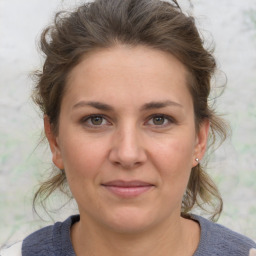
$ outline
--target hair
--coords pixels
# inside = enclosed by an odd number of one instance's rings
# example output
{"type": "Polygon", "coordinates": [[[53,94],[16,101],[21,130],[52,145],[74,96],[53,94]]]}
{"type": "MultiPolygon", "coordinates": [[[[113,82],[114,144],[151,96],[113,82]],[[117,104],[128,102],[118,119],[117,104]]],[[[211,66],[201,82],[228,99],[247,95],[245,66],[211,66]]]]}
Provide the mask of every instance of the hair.
{"type": "MultiPolygon", "coordinates": [[[[228,127],[222,119],[216,115],[214,110],[209,105],[208,99],[211,89],[211,80],[216,70],[216,63],[212,49],[205,49],[203,40],[200,36],[195,24],[195,19],[183,12],[176,1],[169,2],[157,0],[95,0],[95,1],[83,4],[74,11],[70,12],[60,12],[56,14],[54,24],[49,26],[41,34],[41,49],[45,56],[43,70],[35,72],[36,84],[32,97],[43,113],[49,118],[53,133],[58,134],[58,122],[62,99],[65,92],[66,82],[71,71],[82,59],[88,53],[97,48],[108,48],[120,44],[132,46],[142,45],[170,53],[183,63],[190,75],[187,79],[188,87],[193,99],[195,122],[197,131],[204,120],[210,120],[210,131],[208,145],[208,150],[216,144],[217,139],[224,141],[226,137],[228,127]]],[[[214,183],[205,171],[201,163],[192,169],[182,204],[181,214],[185,216],[196,206],[210,213],[213,220],[217,219],[221,212],[223,203],[219,192],[214,183]]],[[[53,169],[52,177],[41,184],[34,197],[33,206],[38,201],[43,202],[49,197],[51,193],[58,189],[65,191],[66,181],[65,173],[56,173],[53,169]]]]}

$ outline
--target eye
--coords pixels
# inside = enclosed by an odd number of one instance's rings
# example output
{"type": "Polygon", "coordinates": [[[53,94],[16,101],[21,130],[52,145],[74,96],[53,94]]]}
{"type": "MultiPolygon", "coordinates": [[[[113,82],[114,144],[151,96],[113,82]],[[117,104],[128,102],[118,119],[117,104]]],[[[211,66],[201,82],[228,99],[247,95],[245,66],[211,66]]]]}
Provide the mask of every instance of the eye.
{"type": "Polygon", "coordinates": [[[152,120],[155,126],[156,125],[163,125],[165,123],[166,119],[164,117],[160,116],[155,116],[157,117],[153,117],[152,120]]]}
{"type": "Polygon", "coordinates": [[[92,116],[94,117],[90,117],[90,119],[89,119],[92,124],[95,125],[101,125],[103,121],[103,117],[99,116],[92,116]]]}
{"type": "Polygon", "coordinates": [[[83,118],[82,123],[87,126],[89,127],[102,126],[111,124],[107,121],[106,117],[105,119],[102,115],[90,115],[90,116],[83,118]]]}
{"type": "Polygon", "coordinates": [[[172,117],[164,115],[155,115],[151,117],[147,123],[150,125],[155,126],[159,126],[164,127],[162,126],[167,126],[172,123],[174,123],[174,121],[172,117]]]}

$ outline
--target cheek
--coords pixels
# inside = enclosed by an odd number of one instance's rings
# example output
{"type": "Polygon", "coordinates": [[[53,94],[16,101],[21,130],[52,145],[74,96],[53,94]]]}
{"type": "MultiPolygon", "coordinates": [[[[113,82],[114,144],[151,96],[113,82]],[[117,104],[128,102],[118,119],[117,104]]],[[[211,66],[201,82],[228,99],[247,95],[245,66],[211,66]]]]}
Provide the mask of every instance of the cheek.
{"type": "Polygon", "coordinates": [[[84,142],[73,140],[72,142],[66,143],[63,147],[62,153],[64,161],[64,165],[68,183],[71,191],[75,199],[79,205],[88,204],[88,200],[91,201],[96,199],[93,196],[94,187],[99,183],[105,153],[103,145],[97,145],[92,146],[92,143],[84,142]]]}
{"type": "Polygon", "coordinates": [[[186,167],[192,168],[191,163],[192,158],[194,150],[193,144],[194,140],[188,137],[176,136],[174,136],[170,138],[165,138],[165,140],[158,142],[153,143],[154,146],[151,151],[152,157],[158,164],[163,165],[164,169],[170,169],[167,167],[175,167],[176,165],[175,171],[179,166],[182,167],[188,166],[186,167]]]}
{"type": "Polygon", "coordinates": [[[88,138],[84,138],[81,136],[77,136],[78,139],[74,138],[66,141],[62,146],[62,150],[61,152],[64,164],[65,169],[68,175],[73,178],[79,179],[83,176],[85,178],[96,175],[99,170],[101,165],[105,158],[106,152],[104,145],[104,143],[96,142],[91,142],[88,138]]]}
{"type": "Polygon", "coordinates": [[[152,158],[157,169],[162,178],[162,182],[166,184],[165,189],[169,191],[171,189],[174,193],[178,193],[181,197],[187,185],[190,174],[192,166],[193,146],[192,148],[193,143],[188,143],[189,139],[175,138],[176,139],[166,140],[165,143],[158,144],[154,147],[154,151],[152,151],[152,155],[155,154],[152,158]]]}

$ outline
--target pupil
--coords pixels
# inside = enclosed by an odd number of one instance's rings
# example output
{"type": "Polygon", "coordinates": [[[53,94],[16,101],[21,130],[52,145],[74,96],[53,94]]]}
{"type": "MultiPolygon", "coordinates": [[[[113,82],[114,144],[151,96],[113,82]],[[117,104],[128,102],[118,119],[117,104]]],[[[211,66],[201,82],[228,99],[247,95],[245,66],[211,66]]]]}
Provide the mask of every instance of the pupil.
{"type": "Polygon", "coordinates": [[[162,117],[154,117],[153,121],[155,125],[162,125],[164,122],[164,118],[162,117]]]}
{"type": "Polygon", "coordinates": [[[98,116],[94,117],[93,116],[91,120],[94,125],[100,125],[102,122],[102,117],[98,116]]]}

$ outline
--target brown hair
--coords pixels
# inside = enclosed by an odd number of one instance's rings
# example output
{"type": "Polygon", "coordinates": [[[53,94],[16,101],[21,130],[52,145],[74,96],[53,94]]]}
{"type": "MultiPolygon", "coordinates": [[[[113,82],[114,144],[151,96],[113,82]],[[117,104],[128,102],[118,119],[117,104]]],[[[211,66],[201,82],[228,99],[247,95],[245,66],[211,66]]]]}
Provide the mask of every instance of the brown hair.
{"type": "MultiPolygon", "coordinates": [[[[61,102],[65,89],[67,78],[70,72],[79,62],[84,55],[96,48],[105,48],[120,44],[125,44],[133,46],[143,45],[170,53],[180,60],[189,72],[188,85],[193,99],[196,129],[198,129],[203,120],[208,119],[210,124],[209,146],[213,146],[218,136],[222,142],[226,137],[226,125],[209,106],[208,99],[211,88],[211,80],[216,68],[216,63],[211,50],[206,50],[203,46],[203,42],[196,27],[194,18],[183,13],[176,1],[168,2],[157,0],[97,0],[80,6],[76,11],[56,13],[54,24],[46,28],[41,35],[41,48],[46,57],[42,72],[36,72],[37,82],[33,96],[34,101],[49,118],[54,133],[58,134],[58,124],[61,102]]],[[[203,169],[202,165],[198,164],[192,171],[185,195],[182,204],[182,214],[186,215],[194,206],[198,206],[202,209],[208,210],[211,214],[212,219],[218,217],[222,210],[222,199],[214,183],[203,169]]],[[[64,189],[66,182],[65,174],[58,173],[48,180],[42,183],[34,198],[34,204],[39,199],[43,201],[57,188],[64,189]]]]}

